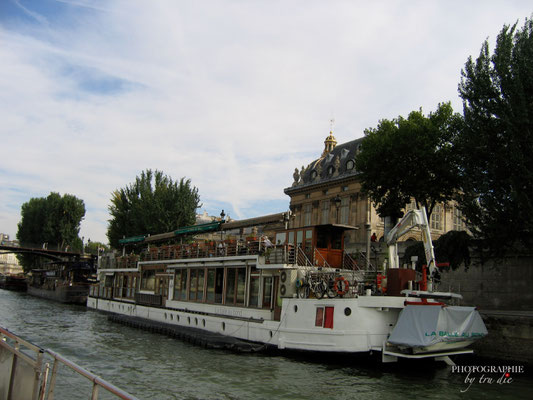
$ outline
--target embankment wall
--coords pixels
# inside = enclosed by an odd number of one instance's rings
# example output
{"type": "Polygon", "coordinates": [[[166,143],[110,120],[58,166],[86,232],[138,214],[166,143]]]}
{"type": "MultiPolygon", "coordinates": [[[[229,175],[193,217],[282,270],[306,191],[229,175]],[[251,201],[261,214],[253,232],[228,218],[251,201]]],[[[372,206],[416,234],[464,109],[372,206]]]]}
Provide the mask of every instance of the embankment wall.
{"type": "Polygon", "coordinates": [[[533,364],[533,256],[517,254],[505,258],[485,260],[482,263],[480,258],[472,258],[472,264],[466,269],[462,266],[454,271],[450,270],[441,272],[442,283],[441,290],[451,289],[462,294],[463,298],[462,305],[476,305],[480,311],[489,332],[489,336],[474,345],[477,354],[485,357],[533,364]]]}

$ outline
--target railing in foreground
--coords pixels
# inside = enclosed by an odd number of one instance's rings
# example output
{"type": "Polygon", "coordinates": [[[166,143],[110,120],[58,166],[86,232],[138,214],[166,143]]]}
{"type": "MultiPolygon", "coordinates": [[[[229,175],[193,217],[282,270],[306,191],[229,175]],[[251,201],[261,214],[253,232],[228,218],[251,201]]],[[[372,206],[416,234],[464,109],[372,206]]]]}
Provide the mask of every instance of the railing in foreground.
{"type": "Polygon", "coordinates": [[[92,382],[92,391],[91,400],[97,400],[100,387],[120,399],[129,400],[136,400],[136,398],[57,353],[48,349],[42,349],[24,340],[0,326],[0,398],[8,400],[24,399],[33,400],[53,400],[58,369],[60,364],[65,365],[80,375],[92,382]],[[50,362],[45,362],[50,356],[53,360],[52,372],[50,376],[50,362]]]}

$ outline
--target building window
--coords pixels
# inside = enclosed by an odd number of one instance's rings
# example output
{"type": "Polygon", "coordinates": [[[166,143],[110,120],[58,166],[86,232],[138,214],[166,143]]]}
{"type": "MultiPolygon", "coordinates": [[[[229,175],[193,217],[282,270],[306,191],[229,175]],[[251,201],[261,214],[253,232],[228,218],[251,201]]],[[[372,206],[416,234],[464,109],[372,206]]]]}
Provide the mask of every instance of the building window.
{"type": "Polygon", "coordinates": [[[323,202],[322,200],[321,215],[321,223],[324,224],[328,224],[330,219],[330,200],[324,200],[323,202]]]}
{"type": "Polygon", "coordinates": [[[458,207],[454,207],[453,210],[453,229],[458,231],[463,230],[464,230],[465,226],[462,212],[458,207]]]}
{"type": "Polygon", "coordinates": [[[335,171],[335,170],[334,166],[328,166],[327,171],[328,175],[332,175],[335,171]]]}
{"type": "Polygon", "coordinates": [[[350,203],[350,199],[348,196],[346,197],[341,198],[340,211],[340,219],[339,223],[348,225],[349,223],[349,215],[350,203]]]}
{"type": "Polygon", "coordinates": [[[354,169],[355,168],[355,164],[354,160],[348,160],[346,163],[346,170],[349,171],[354,169]]]}
{"type": "Polygon", "coordinates": [[[304,226],[309,226],[311,225],[312,209],[312,204],[310,203],[304,205],[304,226]]]}
{"type": "Polygon", "coordinates": [[[438,230],[442,230],[442,206],[436,204],[431,215],[431,220],[430,225],[432,229],[438,230]]]}

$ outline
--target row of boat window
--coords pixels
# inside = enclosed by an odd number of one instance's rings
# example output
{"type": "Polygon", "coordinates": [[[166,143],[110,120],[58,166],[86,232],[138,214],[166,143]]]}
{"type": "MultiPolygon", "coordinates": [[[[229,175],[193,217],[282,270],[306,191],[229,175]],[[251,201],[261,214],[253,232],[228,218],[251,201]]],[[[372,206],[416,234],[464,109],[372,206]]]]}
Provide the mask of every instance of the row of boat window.
{"type": "MultiPolygon", "coordinates": [[[[200,302],[270,309],[273,307],[273,298],[274,282],[272,276],[263,276],[253,267],[248,282],[249,289],[247,293],[246,282],[247,271],[245,267],[188,268],[184,269],[177,269],[174,274],[174,282],[173,293],[169,293],[168,280],[171,275],[166,273],[160,267],[143,270],[140,282],[140,290],[151,291],[155,293],[174,300],[200,302]]],[[[115,279],[115,293],[122,297],[133,297],[134,289],[137,285],[137,277],[125,274],[115,279]]]]}

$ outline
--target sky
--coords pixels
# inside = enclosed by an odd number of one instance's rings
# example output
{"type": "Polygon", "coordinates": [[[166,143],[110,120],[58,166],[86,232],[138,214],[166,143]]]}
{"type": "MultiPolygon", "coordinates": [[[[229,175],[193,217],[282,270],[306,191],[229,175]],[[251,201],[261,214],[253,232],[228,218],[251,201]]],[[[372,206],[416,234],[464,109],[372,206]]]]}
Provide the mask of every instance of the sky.
{"type": "Polygon", "coordinates": [[[293,169],[305,166],[320,156],[331,127],[339,144],[364,136],[364,129],[376,127],[380,119],[391,119],[421,108],[426,115],[448,100],[456,112],[463,112],[457,89],[467,57],[476,58],[485,39],[492,46],[504,24],[523,23],[533,12],[530,1],[453,0],[411,1],[219,0],[0,0],[0,231],[15,238],[22,204],[34,197],[46,197],[51,192],[73,195],[85,201],[86,213],[79,236],[105,243],[111,193],[132,183],[144,169],[160,170],[176,180],[186,177],[200,192],[202,207],[197,211],[219,216],[222,209],[234,220],[286,211],[290,200],[282,190],[292,184],[293,169]]]}

